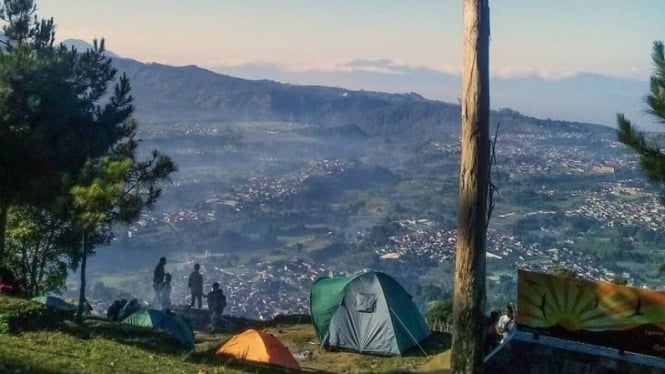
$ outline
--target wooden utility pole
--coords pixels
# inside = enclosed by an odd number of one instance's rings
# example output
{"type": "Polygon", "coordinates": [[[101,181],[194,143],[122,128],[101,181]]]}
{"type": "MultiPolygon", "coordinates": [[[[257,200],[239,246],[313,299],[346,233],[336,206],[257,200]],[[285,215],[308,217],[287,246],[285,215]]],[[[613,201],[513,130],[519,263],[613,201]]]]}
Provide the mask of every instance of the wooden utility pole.
{"type": "Polygon", "coordinates": [[[463,0],[463,58],[462,81],[461,122],[461,150],[459,184],[459,204],[453,315],[453,335],[451,364],[453,373],[482,373],[484,369],[484,331],[485,267],[490,160],[489,113],[489,42],[490,26],[488,0],[463,0]]]}

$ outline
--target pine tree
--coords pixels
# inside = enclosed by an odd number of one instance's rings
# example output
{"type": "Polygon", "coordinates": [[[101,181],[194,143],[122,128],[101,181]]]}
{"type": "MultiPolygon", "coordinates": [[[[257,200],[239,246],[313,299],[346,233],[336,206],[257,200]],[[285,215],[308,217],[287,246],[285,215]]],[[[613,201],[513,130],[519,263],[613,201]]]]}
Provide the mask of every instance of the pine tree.
{"type": "Polygon", "coordinates": [[[3,25],[3,33],[0,37],[0,261],[4,262],[8,210],[14,206],[31,207],[50,211],[61,219],[69,220],[75,229],[88,233],[90,239],[95,238],[94,232],[100,234],[95,241],[88,241],[88,247],[108,242],[108,222],[127,221],[136,218],[142,209],[153,202],[160,194],[156,184],[174,170],[175,166],[169,158],[155,151],[148,162],[135,160],[137,123],[131,118],[134,108],[129,81],[124,74],[116,80],[117,72],[104,52],[104,40],[94,42],[94,47],[84,52],[54,44],[55,32],[53,19],[41,20],[36,16],[35,0],[3,0],[0,6],[0,21],[3,25]],[[91,220],[93,213],[88,211],[96,204],[84,203],[83,189],[101,187],[95,182],[115,183],[100,178],[105,175],[103,168],[121,161],[127,166],[122,180],[127,184],[116,188],[128,193],[108,199],[113,203],[97,205],[109,210],[96,215],[105,219],[91,220]],[[134,185],[131,193],[127,191],[129,185],[134,185]]]}
{"type": "Polygon", "coordinates": [[[137,160],[137,123],[131,118],[134,108],[129,81],[124,74],[116,79],[117,72],[104,52],[104,40],[94,41],[93,48],[83,51],[54,45],[54,20],[39,20],[35,14],[36,8],[33,0],[4,0],[0,6],[0,21],[4,22],[3,33],[0,37],[0,150],[0,222],[0,267],[4,261],[8,210],[13,207],[28,207],[48,214],[61,222],[62,227],[67,227],[57,239],[63,255],[68,257],[73,268],[80,267],[81,280],[78,317],[82,314],[85,297],[86,261],[97,246],[108,243],[112,237],[112,226],[120,222],[127,223],[136,220],[144,209],[152,205],[160,195],[159,183],[166,179],[176,168],[171,159],[155,150],[147,161],[137,160]]]}
{"type": "MultiPolygon", "coordinates": [[[[617,114],[618,136],[618,140],[633,150],[639,157],[640,166],[650,181],[656,184],[665,186],[665,152],[662,146],[653,141],[648,140],[645,133],[639,130],[622,114],[617,114]]],[[[665,62],[664,45],[660,40],[653,43],[652,58],[654,65],[654,71],[650,79],[650,91],[646,98],[647,103],[649,108],[647,112],[654,116],[659,124],[665,125],[665,62]]],[[[661,194],[661,199],[665,204],[665,188],[661,194]]]]}

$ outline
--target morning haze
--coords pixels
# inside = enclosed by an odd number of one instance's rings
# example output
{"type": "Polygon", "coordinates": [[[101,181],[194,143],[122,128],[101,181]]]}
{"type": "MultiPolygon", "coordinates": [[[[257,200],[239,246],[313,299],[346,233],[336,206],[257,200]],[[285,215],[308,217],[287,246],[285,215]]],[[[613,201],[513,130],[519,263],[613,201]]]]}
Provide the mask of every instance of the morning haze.
{"type": "MultiPolygon", "coordinates": [[[[458,227],[461,119],[462,2],[449,0],[279,1],[113,1],[40,0],[37,4],[38,16],[55,18],[57,42],[81,52],[94,48],[92,41],[103,37],[110,64],[130,83],[136,135],[127,144],[136,160],[150,160],[155,149],[174,164],[158,177],[160,194],[125,218],[121,202],[104,211],[103,229],[84,232],[103,236],[86,255],[87,263],[69,252],[52,260],[65,269],[60,284],[39,287],[43,294],[59,291],[64,298],[81,296],[81,263],[87,266],[85,294],[93,313],[104,317],[115,300],[136,298],[140,306],[175,312],[194,328],[189,346],[160,351],[151,337],[135,343],[181,372],[248,369],[214,352],[233,335],[247,328],[265,329],[283,341],[301,368],[314,372],[392,372],[403,369],[425,372],[450,369],[452,297],[458,227]],[[310,293],[318,279],[351,277],[372,272],[385,273],[405,290],[431,338],[408,343],[412,350],[395,359],[324,350],[332,335],[321,334],[310,293]],[[205,295],[217,281],[226,296],[217,320],[212,306],[194,307],[190,279],[195,264],[199,264],[205,295]],[[169,273],[168,304],[164,300],[163,275],[169,273]]],[[[661,287],[665,222],[661,191],[640,169],[640,159],[617,139],[617,113],[624,113],[639,129],[655,129],[659,119],[646,113],[653,42],[664,37],[665,1],[569,1],[545,2],[502,0],[491,5],[489,134],[493,137],[491,175],[493,205],[487,230],[485,305],[488,313],[517,301],[517,270],[562,273],[589,280],[618,281],[637,287],[661,287]]],[[[80,170],[81,183],[90,187],[66,202],[80,210],[86,192],[95,196],[94,181],[105,179],[128,160],[110,152],[85,165],[106,165],[95,179],[80,170]]],[[[22,260],[22,217],[9,209],[7,256],[22,260]]],[[[77,328],[107,338],[123,319],[90,327],[79,318],[77,328]]],[[[355,306],[367,314],[380,309],[359,291],[355,306]]],[[[28,207],[51,214],[52,205],[16,194],[28,207]]],[[[138,332],[130,331],[113,338],[125,346],[138,332]]],[[[11,370],[33,365],[28,359],[12,361],[11,370]]],[[[141,367],[138,372],[168,371],[156,365],[141,367]]],[[[117,186],[141,174],[138,165],[117,186]]],[[[330,304],[338,309],[352,303],[350,297],[330,304]]],[[[107,118],[92,110],[89,118],[107,118]]],[[[98,372],[119,370],[107,365],[98,372]]],[[[68,222],[77,229],[79,218],[68,222]]],[[[0,68],[0,89],[5,82],[0,68]]]]}

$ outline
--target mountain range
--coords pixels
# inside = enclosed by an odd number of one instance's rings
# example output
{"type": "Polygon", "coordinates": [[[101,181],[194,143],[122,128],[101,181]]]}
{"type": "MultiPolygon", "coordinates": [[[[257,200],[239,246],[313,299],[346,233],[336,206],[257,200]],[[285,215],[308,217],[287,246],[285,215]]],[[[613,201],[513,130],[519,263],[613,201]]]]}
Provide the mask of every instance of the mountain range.
{"type": "MultiPolygon", "coordinates": [[[[638,123],[647,125],[654,121],[645,114],[644,97],[650,87],[646,80],[632,79],[585,72],[581,72],[570,76],[553,79],[532,75],[510,77],[492,76],[490,86],[492,108],[512,108],[528,115],[543,118],[554,118],[562,120],[588,122],[614,126],[617,112],[622,112],[638,123]]],[[[424,67],[409,66],[389,60],[377,60],[355,60],[328,70],[295,70],[268,64],[221,65],[212,67],[213,71],[249,79],[268,78],[280,81],[302,84],[332,84],[354,89],[368,89],[389,92],[414,91],[428,98],[456,103],[460,95],[460,76],[424,67]]]]}
{"type": "MultiPolygon", "coordinates": [[[[417,93],[390,93],[321,86],[287,84],[265,79],[252,80],[234,77],[191,65],[178,67],[155,63],[146,63],[110,54],[117,69],[129,76],[137,106],[137,117],[142,121],[150,123],[160,123],[228,121],[269,121],[298,122],[321,127],[356,126],[368,135],[399,136],[419,136],[440,135],[457,136],[459,131],[459,105],[428,99],[417,93]]],[[[511,81],[510,89],[527,97],[537,97],[537,91],[552,91],[544,97],[552,107],[566,108],[561,102],[566,100],[575,93],[593,93],[608,82],[606,78],[596,75],[583,75],[559,82],[556,91],[545,83],[537,84],[525,79],[511,81]]],[[[506,123],[546,123],[535,118],[524,116],[512,109],[501,109],[492,112],[492,121],[506,123]]],[[[77,40],[66,40],[64,44],[83,49],[88,44],[77,40]]],[[[457,90],[460,84],[450,77],[449,82],[441,87],[451,90],[457,90]]],[[[619,87],[612,90],[605,88],[603,92],[615,95],[620,102],[619,87]]],[[[578,125],[580,123],[548,120],[559,125],[578,125]]],[[[577,102],[579,106],[592,105],[584,102],[577,102]]],[[[492,82],[496,86],[503,84],[492,82]]]]}

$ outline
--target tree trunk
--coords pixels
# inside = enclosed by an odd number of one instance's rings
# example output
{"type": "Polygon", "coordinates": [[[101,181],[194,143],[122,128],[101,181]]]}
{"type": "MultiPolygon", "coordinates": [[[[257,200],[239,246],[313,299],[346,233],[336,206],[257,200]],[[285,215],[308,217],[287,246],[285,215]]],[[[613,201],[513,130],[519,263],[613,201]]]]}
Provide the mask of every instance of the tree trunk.
{"type": "Polygon", "coordinates": [[[82,320],[86,297],[85,298],[86,276],[86,265],[87,261],[86,242],[86,235],[84,232],[82,235],[81,261],[80,272],[80,290],[78,306],[77,313],[77,320],[80,321],[82,320]]]}
{"type": "Polygon", "coordinates": [[[462,71],[461,134],[461,151],[459,185],[459,207],[454,294],[452,355],[451,364],[453,373],[482,373],[484,369],[484,334],[485,262],[486,232],[490,161],[489,116],[489,11],[488,0],[463,0],[463,67],[462,71]]]}
{"type": "Polygon", "coordinates": [[[6,233],[8,214],[9,204],[3,201],[4,202],[0,202],[0,267],[3,267],[5,262],[6,233]]]}

